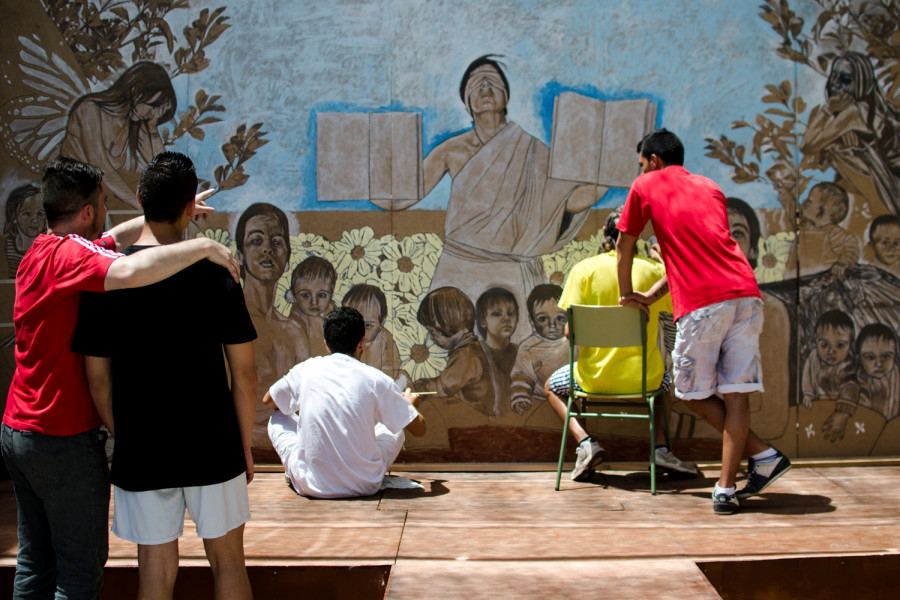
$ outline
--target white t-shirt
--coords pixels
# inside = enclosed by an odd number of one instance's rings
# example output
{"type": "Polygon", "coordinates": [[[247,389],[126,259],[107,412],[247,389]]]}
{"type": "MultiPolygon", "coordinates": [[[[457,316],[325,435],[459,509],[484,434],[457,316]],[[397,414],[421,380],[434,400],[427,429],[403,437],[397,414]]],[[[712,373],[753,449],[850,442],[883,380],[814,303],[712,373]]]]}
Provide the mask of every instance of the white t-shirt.
{"type": "Polygon", "coordinates": [[[418,416],[417,410],[404,398],[394,381],[382,372],[345,354],[336,353],[331,355],[311,358],[295,366],[281,379],[271,386],[270,395],[284,414],[299,412],[298,439],[296,462],[292,461],[302,473],[299,493],[322,498],[367,495],[377,492],[387,468],[375,440],[375,425],[381,423],[397,435],[418,416]]]}

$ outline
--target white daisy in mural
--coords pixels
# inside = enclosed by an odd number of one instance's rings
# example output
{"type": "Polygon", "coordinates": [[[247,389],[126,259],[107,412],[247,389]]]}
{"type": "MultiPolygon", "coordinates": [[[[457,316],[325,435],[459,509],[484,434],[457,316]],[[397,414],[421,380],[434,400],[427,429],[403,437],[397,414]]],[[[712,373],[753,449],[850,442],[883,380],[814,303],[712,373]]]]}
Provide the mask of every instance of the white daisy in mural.
{"type": "Polygon", "coordinates": [[[566,277],[573,266],[581,260],[589,256],[592,256],[591,247],[584,242],[575,240],[571,242],[561,249],[551,254],[542,255],[542,260],[545,276],[548,282],[562,286],[566,277]]]}
{"type": "Polygon", "coordinates": [[[425,270],[426,263],[425,246],[410,235],[399,241],[392,236],[385,236],[383,249],[384,259],[381,263],[382,278],[392,286],[396,285],[398,291],[417,298],[427,286],[431,278],[425,270]]]}
{"type": "Polygon", "coordinates": [[[232,238],[228,230],[219,228],[217,229],[210,228],[197,233],[195,237],[205,237],[213,240],[227,247],[233,255],[237,255],[237,244],[232,238]]]}
{"type": "Polygon", "coordinates": [[[780,281],[784,279],[787,261],[795,236],[794,232],[784,231],[773,234],[759,241],[759,256],[755,273],[757,280],[761,283],[780,281]]]}
{"type": "Polygon", "coordinates": [[[293,306],[288,297],[289,290],[290,292],[292,268],[280,277],[276,285],[276,290],[274,300],[274,306],[275,310],[285,316],[289,316],[293,306]]]}
{"type": "Polygon", "coordinates": [[[417,305],[406,303],[397,307],[395,311],[395,318],[389,320],[386,324],[393,335],[399,351],[401,362],[400,368],[409,373],[413,382],[419,379],[435,377],[445,368],[447,360],[447,351],[437,346],[428,334],[426,329],[416,320],[417,305]]]}
{"type": "Polygon", "coordinates": [[[365,227],[344,232],[341,239],[333,243],[334,251],[334,264],[339,279],[357,280],[366,278],[373,274],[380,265],[382,258],[383,241],[376,237],[371,227],[365,227]]]}
{"type": "Polygon", "coordinates": [[[301,233],[290,237],[291,253],[291,260],[292,266],[311,256],[318,256],[326,258],[333,263],[333,248],[331,243],[323,236],[311,233],[301,233]]]}

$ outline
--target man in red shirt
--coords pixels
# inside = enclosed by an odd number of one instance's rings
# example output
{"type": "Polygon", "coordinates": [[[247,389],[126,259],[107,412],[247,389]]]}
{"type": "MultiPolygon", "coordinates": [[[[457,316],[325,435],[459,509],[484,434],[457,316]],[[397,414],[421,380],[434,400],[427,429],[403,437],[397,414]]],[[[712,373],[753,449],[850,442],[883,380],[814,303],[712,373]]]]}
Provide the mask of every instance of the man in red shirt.
{"type": "Polygon", "coordinates": [[[106,191],[99,168],[68,158],[57,158],[45,167],[42,179],[42,199],[48,222],[48,233],[39,235],[23,258],[17,273],[14,312],[16,369],[9,391],[0,437],[2,453],[14,485],[18,509],[18,553],[13,598],[47,598],[55,595],[68,598],[98,598],[108,549],[109,482],[105,448],[106,436],[88,390],[82,357],[69,349],[76,322],[80,293],[142,286],[162,280],[205,257],[227,268],[237,281],[239,267],[227,248],[203,237],[125,257],[114,250],[134,243],[143,225],[142,217],[117,226],[94,244],[87,240],[99,237],[106,219],[106,191]]]}
{"type": "Polygon", "coordinates": [[[790,468],[790,459],[760,440],[749,428],[749,393],[763,390],[759,344],[763,318],[761,297],[752,268],[730,234],[725,196],[712,180],[689,172],[683,167],[684,147],[676,135],[662,128],[647,135],[638,146],[642,173],[633,183],[617,227],[620,231],[617,247],[618,278],[622,304],[644,307],[663,295],[670,286],[677,328],[673,360],[675,394],[723,435],[722,472],[713,493],[713,507],[716,514],[730,514],[739,510],[741,500],[760,493],[790,468]],[[648,222],[652,222],[668,275],[643,294],[633,292],[631,277],[635,243],[648,222]],[[750,455],[748,484],[738,492],[735,487],[736,472],[745,449],[750,455]]]}

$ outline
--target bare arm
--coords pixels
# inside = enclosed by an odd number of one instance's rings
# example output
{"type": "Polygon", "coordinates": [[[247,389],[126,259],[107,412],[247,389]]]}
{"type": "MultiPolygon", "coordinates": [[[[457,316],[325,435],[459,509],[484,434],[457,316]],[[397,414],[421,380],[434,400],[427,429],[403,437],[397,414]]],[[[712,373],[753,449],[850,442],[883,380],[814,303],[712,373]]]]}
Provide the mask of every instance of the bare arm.
{"type": "Polygon", "coordinates": [[[104,424],[114,436],[114,427],[112,405],[111,374],[111,359],[104,357],[85,356],[85,368],[89,390],[95,407],[104,424]]]}
{"type": "Polygon", "coordinates": [[[231,381],[232,395],[243,447],[247,469],[247,482],[252,481],[254,474],[253,458],[251,452],[252,430],[256,407],[257,377],[253,341],[240,344],[225,345],[225,353],[232,376],[231,381]]]}
{"type": "Polygon", "coordinates": [[[269,391],[267,391],[262,400],[263,404],[275,410],[280,410],[274,400],[271,396],[269,391]]]}
{"type": "Polygon", "coordinates": [[[417,437],[421,437],[425,435],[426,429],[425,419],[418,410],[420,400],[418,395],[417,395],[408,388],[403,393],[404,397],[417,412],[417,417],[405,427],[405,430],[417,437]]]}
{"type": "Polygon", "coordinates": [[[109,291],[117,289],[139,287],[157,282],[167,278],[199,260],[208,259],[215,263],[228,269],[235,281],[239,281],[239,267],[231,252],[224,246],[208,238],[197,238],[186,241],[152,248],[127,256],[116,259],[110,266],[105,279],[105,289],[109,291]]]}

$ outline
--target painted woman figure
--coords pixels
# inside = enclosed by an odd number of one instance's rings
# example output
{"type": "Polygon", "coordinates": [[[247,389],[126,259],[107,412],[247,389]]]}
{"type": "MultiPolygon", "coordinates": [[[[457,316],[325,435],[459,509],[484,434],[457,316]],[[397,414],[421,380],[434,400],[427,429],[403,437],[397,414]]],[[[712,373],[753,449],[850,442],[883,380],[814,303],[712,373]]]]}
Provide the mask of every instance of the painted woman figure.
{"type": "Polygon", "coordinates": [[[8,278],[15,278],[18,267],[24,254],[28,249],[38,234],[46,232],[47,226],[46,216],[42,205],[40,188],[34,185],[27,184],[17,187],[12,191],[7,199],[5,210],[5,223],[3,232],[6,239],[6,254],[8,266],[8,278]]]}
{"type": "Polygon", "coordinates": [[[573,239],[587,218],[590,207],[605,192],[605,188],[549,179],[549,148],[506,117],[510,92],[509,84],[500,64],[489,55],[478,58],[469,65],[462,78],[459,90],[460,96],[473,120],[473,129],[443,141],[424,160],[425,193],[430,192],[446,173],[453,179],[444,224],[444,247],[431,284],[432,290],[449,285],[459,288],[471,299],[478,298],[485,290],[499,285],[514,292],[519,306],[524,306],[529,291],[545,280],[540,256],[557,250],[573,239]]]}
{"type": "Polygon", "coordinates": [[[880,204],[890,212],[900,215],[900,112],[883,94],[869,58],[857,52],[847,51],[834,60],[826,87],[826,103],[811,110],[808,126],[801,147],[802,152],[814,155],[821,170],[832,167],[837,171],[840,181],[846,189],[860,195],[868,201],[871,211],[876,214],[883,212],[880,204]]]}
{"type": "Polygon", "coordinates": [[[126,70],[108,89],[81,97],[71,109],[60,154],[93,164],[104,170],[104,182],[109,193],[130,207],[137,208],[136,195],[137,185],[141,172],[153,157],[165,149],[157,127],[175,116],[177,101],[169,75],[162,66],[148,62],[138,62],[126,70]]]}

